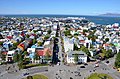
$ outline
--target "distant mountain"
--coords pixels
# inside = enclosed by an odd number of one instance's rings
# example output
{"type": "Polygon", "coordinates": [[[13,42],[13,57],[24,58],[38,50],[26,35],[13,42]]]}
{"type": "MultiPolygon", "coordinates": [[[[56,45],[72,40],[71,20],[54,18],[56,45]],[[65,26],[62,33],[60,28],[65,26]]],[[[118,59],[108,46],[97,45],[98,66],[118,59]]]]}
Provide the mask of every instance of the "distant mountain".
{"type": "Polygon", "coordinates": [[[120,17],[120,14],[118,13],[108,13],[104,14],[100,14],[99,16],[103,16],[110,17],[120,17]]]}

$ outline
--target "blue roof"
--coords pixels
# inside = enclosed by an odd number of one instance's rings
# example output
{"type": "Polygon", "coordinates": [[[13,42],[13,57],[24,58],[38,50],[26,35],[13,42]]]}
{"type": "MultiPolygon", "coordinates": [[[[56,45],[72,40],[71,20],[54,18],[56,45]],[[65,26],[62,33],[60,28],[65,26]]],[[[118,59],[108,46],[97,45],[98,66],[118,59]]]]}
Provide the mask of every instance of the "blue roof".
{"type": "Polygon", "coordinates": [[[35,54],[34,53],[30,53],[29,56],[31,58],[33,58],[35,54]]]}
{"type": "Polygon", "coordinates": [[[36,45],[32,45],[31,48],[37,48],[37,46],[36,45]]]}
{"type": "Polygon", "coordinates": [[[35,47],[38,48],[45,48],[42,46],[38,46],[40,47],[35,47]]]}

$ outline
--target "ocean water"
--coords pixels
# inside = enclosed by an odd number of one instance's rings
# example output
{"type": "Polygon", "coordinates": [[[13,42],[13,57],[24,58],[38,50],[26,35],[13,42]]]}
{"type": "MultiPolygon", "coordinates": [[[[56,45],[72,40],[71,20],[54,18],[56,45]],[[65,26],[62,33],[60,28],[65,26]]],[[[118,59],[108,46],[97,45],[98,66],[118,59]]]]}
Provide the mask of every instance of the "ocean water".
{"type": "Polygon", "coordinates": [[[90,21],[91,21],[97,24],[101,24],[105,25],[108,24],[119,23],[120,25],[120,17],[110,17],[96,16],[90,16],[76,15],[0,15],[0,16],[13,17],[28,17],[32,18],[37,17],[35,18],[49,17],[55,17],[60,18],[60,17],[64,18],[65,17],[84,17],[90,21]]]}

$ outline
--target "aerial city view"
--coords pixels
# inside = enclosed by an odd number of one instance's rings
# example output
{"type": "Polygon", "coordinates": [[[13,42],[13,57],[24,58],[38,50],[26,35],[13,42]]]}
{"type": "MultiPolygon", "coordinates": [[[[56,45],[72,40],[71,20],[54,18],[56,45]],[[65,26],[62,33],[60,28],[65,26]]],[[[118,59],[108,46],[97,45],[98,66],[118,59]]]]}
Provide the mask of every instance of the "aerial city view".
{"type": "Polygon", "coordinates": [[[120,9],[119,0],[0,0],[0,58],[0,79],[120,79],[120,9]]]}

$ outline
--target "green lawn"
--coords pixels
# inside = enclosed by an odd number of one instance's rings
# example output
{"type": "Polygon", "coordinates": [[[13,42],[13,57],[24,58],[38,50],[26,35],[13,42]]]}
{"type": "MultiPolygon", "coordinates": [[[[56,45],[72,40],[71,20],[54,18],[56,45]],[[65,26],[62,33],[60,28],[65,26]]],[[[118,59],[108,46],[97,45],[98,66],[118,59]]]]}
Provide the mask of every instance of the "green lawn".
{"type": "MultiPolygon", "coordinates": [[[[40,74],[37,74],[31,77],[34,79],[49,79],[45,76],[40,74]]],[[[23,78],[26,79],[28,78],[23,78]]],[[[30,79],[31,79],[31,78],[30,77],[30,79]]]]}
{"type": "Polygon", "coordinates": [[[87,79],[114,79],[112,77],[106,74],[100,73],[101,74],[97,73],[94,73],[90,75],[87,79]]]}
{"type": "Polygon", "coordinates": [[[48,66],[48,64],[28,64],[24,66],[26,67],[24,68],[27,68],[39,66],[48,66]]]}

